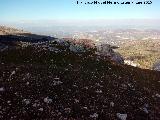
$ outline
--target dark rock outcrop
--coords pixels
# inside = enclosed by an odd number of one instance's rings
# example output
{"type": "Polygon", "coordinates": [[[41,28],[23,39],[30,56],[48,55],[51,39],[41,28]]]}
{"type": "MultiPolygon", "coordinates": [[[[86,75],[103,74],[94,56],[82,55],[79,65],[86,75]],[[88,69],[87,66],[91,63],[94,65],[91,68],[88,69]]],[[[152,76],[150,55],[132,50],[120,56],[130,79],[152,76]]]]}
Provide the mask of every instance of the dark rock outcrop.
{"type": "Polygon", "coordinates": [[[97,50],[96,54],[98,54],[100,56],[105,57],[109,57],[109,58],[117,63],[122,64],[124,64],[124,59],[123,58],[119,53],[115,52],[114,52],[113,48],[114,50],[115,46],[112,46],[108,44],[99,44],[101,45],[97,45],[97,50]]]}

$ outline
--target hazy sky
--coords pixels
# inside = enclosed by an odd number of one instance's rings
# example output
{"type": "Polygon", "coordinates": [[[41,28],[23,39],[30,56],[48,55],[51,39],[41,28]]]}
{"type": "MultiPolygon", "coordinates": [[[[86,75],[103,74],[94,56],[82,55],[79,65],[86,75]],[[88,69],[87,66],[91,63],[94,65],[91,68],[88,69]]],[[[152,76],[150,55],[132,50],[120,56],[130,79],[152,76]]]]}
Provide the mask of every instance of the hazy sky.
{"type": "MultiPolygon", "coordinates": [[[[131,4],[133,5],[89,5],[81,4],[77,5],[77,0],[0,0],[0,21],[19,21],[46,20],[63,20],[78,19],[82,20],[91,19],[139,19],[159,19],[160,17],[160,0],[152,0],[152,4],[148,5],[147,4],[139,5],[131,4]]],[[[126,1],[124,0],[110,0],[113,1],[126,1]]],[[[83,2],[88,0],[78,0],[79,2],[83,1],[83,2]]],[[[130,1],[139,1],[137,0],[127,0],[130,1]]],[[[104,1],[102,0],[98,0],[99,2],[104,1]]],[[[145,1],[143,0],[138,0],[141,1],[145,1]]],[[[89,0],[87,1],[91,1],[93,0],[89,0]]]]}
{"type": "MultiPolygon", "coordinates": [[[[92,26],[96,25],[100,26],[109,25],[133,25],[131,26],[138,25],[144,25],[155,26],[160,25],[160,0],[152,0],[152,4],[148,4],[136,5],[137,4],[123,5],[121,4],[117,5],[111,4],[113,5],[93,5],[77,4],[77,1],[80,3],[81,2],[91,2],[95,0],[1,0],[0,1],[0,25],[4,25],[16,27],[39,27],[41,26],[46,27],[50,27],[58,25],[66,26],[67,25],[75,26],[76,25],[82,25],[86,26],[88,25],[92,26]]],[[[145,1],[143,0],[110,0],[113,2],[125,2],[127,1],[134,2],[145,1]]],[[[100,2],[104,2],[106,0],[96,0],[100,2]]]]}

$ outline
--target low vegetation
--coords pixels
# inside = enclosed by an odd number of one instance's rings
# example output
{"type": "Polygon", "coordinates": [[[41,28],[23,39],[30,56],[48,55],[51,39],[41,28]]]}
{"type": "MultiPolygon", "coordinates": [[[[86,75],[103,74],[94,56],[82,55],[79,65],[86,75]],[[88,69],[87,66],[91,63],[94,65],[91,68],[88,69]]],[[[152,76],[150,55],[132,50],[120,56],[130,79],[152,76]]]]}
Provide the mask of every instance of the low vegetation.
{"type": "Polygon", "coordinates": [[[125,44],[121,46],[117,51],[121,54],[122,54],[123,57],[125,57],[125,59],[128,59],[135,62],[135,63],[140,64],[140,67],[146,69],[152,69],[153,64],[157,62],[159,59],[160,61],[160,41],[158,40],[138,40],[140,41],[136,41],[129,43],[131,42],[123,43],[125,44]]]}
{"type": "Polygon", "coordinates": [[[155,71],[141,69],[125,65],[116,64],[115,62],[105,59],[97,58],[93,51],[81,53],[75,53],[68,51],[59,52],[57,53],[42,49],[41,47],[27,46],[29,47],[0,52],[0,104],[1,102],[0,108],[1,114],[0,119],[70,119],[68,120],[87,119],[91,120],[96,119],[104,120],[111,119],[109,120],[121,119],[122,116],[127,119],[132,120],[150,120],[159,120],[160,104],[159,102],[160,98],[160,73],[155,71]]]}

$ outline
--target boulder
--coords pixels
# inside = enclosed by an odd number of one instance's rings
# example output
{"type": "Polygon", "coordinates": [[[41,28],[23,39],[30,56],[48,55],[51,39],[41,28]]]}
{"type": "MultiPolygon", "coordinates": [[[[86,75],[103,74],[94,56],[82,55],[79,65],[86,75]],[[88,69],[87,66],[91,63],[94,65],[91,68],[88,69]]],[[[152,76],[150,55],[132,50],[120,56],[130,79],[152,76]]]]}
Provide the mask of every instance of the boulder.
{"type": "Polygon", "coordinates": [[[77,45],[71,44],[70,45],[69,50],[76,53],[80,53],[85,52],[85,48],[83,46],[76,44],[77,45]]]}
{"type": "Polygon", "coordinates": [[[111,58],[111,60],[115,61],[115,62],[120,64],[124,64],[124,59],[123,58],[119,53],[115,52],[114,51],[112,46],[108,44],[99,44],[101,45],[97,45],[97,50],[96,54],[103,57],[107,57],[111,58]]]}

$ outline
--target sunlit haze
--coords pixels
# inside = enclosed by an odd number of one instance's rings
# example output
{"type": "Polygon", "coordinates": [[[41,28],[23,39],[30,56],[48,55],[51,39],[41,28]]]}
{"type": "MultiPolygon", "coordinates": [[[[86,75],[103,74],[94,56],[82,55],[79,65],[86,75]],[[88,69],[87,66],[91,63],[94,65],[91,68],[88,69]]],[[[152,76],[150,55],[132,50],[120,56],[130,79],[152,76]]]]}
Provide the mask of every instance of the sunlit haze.
{"type": "MultiPolygon", "coordinates": [[[[77,4],[77,0],[0,0],[1,4],[0,5],[0,24],[4,24],[11,25],[19,27],[41,26],[45,27],[56,26],[91,26],[124,25],[141,25],[156,26],[159,22],[160,16],[159,11],[160,13],[160,6],[159,8],[160,1],[158,0],[152,0],[152,4],[145,4],[139,5],[135,4],[125,5],[91,5],[77,4]]],[[[90,1],[91,3],[91,0],[82,0],[80,1],[86,2],[90,1]]],[[[135,2],[138,0],[131,0],[135,2]]],[[[98,1],[102,2],[104,1],[100,0],[98,1]]],[[[138,1],[142,1],[144,0],[140,0],[138,1]]]]}

